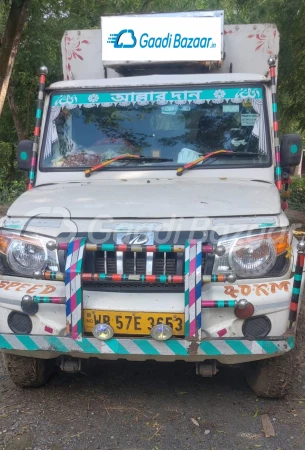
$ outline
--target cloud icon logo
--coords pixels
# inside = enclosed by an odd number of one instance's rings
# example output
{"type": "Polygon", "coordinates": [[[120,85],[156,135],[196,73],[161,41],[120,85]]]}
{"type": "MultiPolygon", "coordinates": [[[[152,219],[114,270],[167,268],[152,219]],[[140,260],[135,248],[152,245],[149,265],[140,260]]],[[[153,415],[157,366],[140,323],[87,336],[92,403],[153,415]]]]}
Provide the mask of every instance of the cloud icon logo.
{"type": "Polygon", "coordinates": [[[114,48],[133,48],[136,46],[137,40],[134,34],[134,31],[130,29],[125,29],[118,32],[120,33],[114,34],[110,34],[109,39],[108,37],[107,43],[113,44],[114,48]]]}

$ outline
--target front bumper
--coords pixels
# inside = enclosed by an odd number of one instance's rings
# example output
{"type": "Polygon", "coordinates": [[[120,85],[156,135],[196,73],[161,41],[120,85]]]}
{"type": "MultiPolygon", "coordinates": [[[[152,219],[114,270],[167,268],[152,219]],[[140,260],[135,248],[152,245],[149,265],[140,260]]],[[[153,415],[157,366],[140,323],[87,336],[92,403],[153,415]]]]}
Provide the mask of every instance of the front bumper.
{"type": "Polygon", "coordinates": [[[66,354],[80,358],[96,357],[102,359],[122,359],[145,360],[150,359],[172,361],[176,360],[197,361],[203,361],[207,359],[215,359],[224,364],[229,364],[267,358],[285,353],[294,348],[295,340],[293,336],[285,338],[251,341],[244,339],[214,339],[198,341],[171,339],[163,342],[159,342],[152,339],[136,338],[132,339],[124,338],[113,338],[107,341],[100,341],[95,338],[84,338],[77,340],[67,337],[0,334],[0,348],[9,352],[29,356],[48,358],[54,358],[66,354]]]}
{"type": "MultiPolygon", "coordinates": [[[[271,337],[259,340],[248,340],[237,336],[243,336],[242,330],[235,330],[228,325],[232,320],[222,308],[218,311],[202,312],[202,295],[205,295],[201,266],[201,254],[204,247],[200,241],[187,241],[185,248],[172,248],[152,249],[158,251],[175,251],[185,253],[184,303],[186,339],[173,339],[163,342],[158,342],[150,338],[113,338],[104,342],[94,338],[83,336],[83,311],[91,302],[91,298],[87,299],[82,287],[82,279],[105,279],[106,274],[82,274],[83,253],[85,248],[89,251],[97,251],[90,246],[86,247],[85,239],[79,239],[64,245],[68,248],[65,274],[49,272],[39,274],[39,278],[47,280],[65,280],[65,294],[60,300],[66,303],[57,305],[58,298],[44,296],[41,300],[44,314],[40,317],[40,312],[31,316],[33,324],[33,334],[23,335],[9,333],[8,317],[0,317],[1,330],[0,339],[0,349],[25,356],[35,356],[39,358],[53,358],[66,354],[70,356],[81,358],[97,357],[101,359],[118,359],[143,360],[150,359],[170,361],[178,360],[195,361],[203,361],[207,359],[215,359],[222,363],[231,364],[272,357],[285,353],[294,347],[293,328],[291,334],[286,334],[292,280],[285,280],[278,283],[266,281],[262,284],[244,285],[224,285],[215,280],[209,280],[218,283],[215,287],[224,291],[219,301],[241,297],[259,297],[254,303],[256,315],[264,313],[272,317],[271,337]],[[50,311],[55,316],[61,316],[61,325],[55,328],[52,323],[44,323],[43,317],[47,317],[50,311]],[[268,296],[275,298],[270,304],[268,296]],[[45,336],[46,332],[53,334],[45,336]]],[[[290,312],[296,312],[301,289],[302,271],[303,264],[297,264],[298,273],[293,285],[294,307],[290,312]]],[[[19,292],[26,284],[2,281],[4,291],[14,289],[19,292]]],[[[6,309],[20,309],[20,301],[0,299],[6,309]]],[[[28,294],[38,293],[32,291],[43,285],[36,285],[27,290],[28,294]]],[[[106,297],[97,301],[112,307],[106,297]]],[[[137,275],[140,283],[145,275],[137,275]]],[[[47,288],[49,293],[54,289],[51,285],[47,288]]],[[[128,302],[135,307],[129,295],[128,302]]],[[[242,320],[236,320],[240,327],[242,320]]],[[[57,288],[63,288],[62,282],[57,288]]],[[[171,282],[166,275],[166,282],[171,282]]],[[[107,248],[103,251],[114,251],[107,248]]]]}

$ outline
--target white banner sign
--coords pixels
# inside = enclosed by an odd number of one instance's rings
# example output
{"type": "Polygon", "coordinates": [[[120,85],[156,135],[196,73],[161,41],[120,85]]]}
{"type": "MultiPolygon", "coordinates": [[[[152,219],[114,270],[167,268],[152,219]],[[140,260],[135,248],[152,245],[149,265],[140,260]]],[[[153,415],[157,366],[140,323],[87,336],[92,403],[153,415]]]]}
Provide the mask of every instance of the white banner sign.
{"type": "Polygon", "coordinates": [[[137,62],[154,61],[172,62],[177,61],[218,61],[222,60],[223,26],[223,16],[219,17],[135,17],[122,16],[118,17],[101,17],[102,41],[102,55],[103,61],[123,63],[129,61],[137,62]]]}

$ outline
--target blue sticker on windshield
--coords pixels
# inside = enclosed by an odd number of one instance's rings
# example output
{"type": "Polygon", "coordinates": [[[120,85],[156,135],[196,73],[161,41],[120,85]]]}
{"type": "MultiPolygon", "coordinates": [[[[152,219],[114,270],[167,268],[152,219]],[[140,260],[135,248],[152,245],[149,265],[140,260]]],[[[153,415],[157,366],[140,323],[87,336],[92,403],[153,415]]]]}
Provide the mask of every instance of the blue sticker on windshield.
{"type": "Polygon", "coordinates": [[[223,113],[238,113],[239,111],[240,106],[238,104],[236,105],[229,104],[228,106],[228,104],[224,104],[222,107],[223,113]]]}
{"type": "Polygon", "coordinates": [[[180,108],[181,111],[190,111],[191,109],[190,105],[181,105],[180,108]]]}
{"type": "Polygon", "coordinates": [[[179,108],[179,106],[177,105],[166,105],[168,106],[163,106],[161,109],[162,114],[164,114],[175,115],[177,112],[179,108]]]}
{"type": "Polygon", "coordinates": [[[191,103],[198,104],[209,103],[222,104],[230,101],[232,103],[241,103],[245,100],[259,100],[263,98],[262,88],[230,88],[194,90],[147,91],[143,92],[84,92],[80,93],[59,95],[57,94],[52,96],[52,106],[72,109],[77,106],[91,107],[96,106],[102,106],[107,107],[119,105],[120,106],[127,106],[136,104],[144,106],[149,104],[166,105],[183,105],[191,103]]]}

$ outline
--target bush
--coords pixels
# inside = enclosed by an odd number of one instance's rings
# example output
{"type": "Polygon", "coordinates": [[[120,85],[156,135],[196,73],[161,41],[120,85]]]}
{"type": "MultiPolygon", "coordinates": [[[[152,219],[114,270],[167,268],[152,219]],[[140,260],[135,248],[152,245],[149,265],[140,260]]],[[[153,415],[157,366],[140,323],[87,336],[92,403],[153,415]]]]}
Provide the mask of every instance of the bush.
{"type": "Polygon", "coordinates": [[[291,196],[289,202],[289,207],[292,209],[298,210],[304,212],[305,212],[305,178],[301,178],[297,177],[299,178],[293,178],[292,184],[291,187],[291,196]]]}
{"type": "Polygon", "coordinates": [[[24,180],[20,180],[20,181],[15,180],[10,183],[10,184],[5,186],[1,185],[1,181],[0,184],[0,204],[3,204],[8,205],[14,202],[16,198],[20,196],[25,190],[26,189],[26,185],[24,180]]]}
{"type": "Polygon", "coordinates": [[[14,144],[7,142],[0,142],[0,159],[1,163],[0,168],[0,204],[11,204],[21,193],[25,191],[26,187],[25,182],[25,174],[18,170],[17,166],[16,155],[16,147],[14,144]]]}

